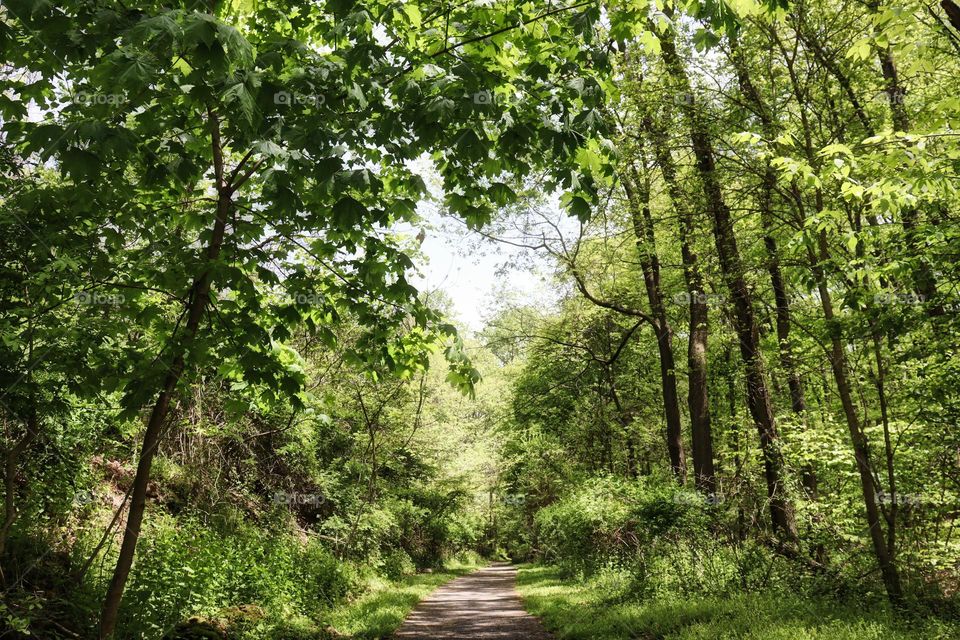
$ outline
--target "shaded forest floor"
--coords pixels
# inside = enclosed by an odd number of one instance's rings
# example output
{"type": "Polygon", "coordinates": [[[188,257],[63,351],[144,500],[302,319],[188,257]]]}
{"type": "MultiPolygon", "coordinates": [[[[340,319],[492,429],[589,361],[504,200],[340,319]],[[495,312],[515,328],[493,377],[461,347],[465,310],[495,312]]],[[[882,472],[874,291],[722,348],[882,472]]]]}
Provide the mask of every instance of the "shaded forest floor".
{"type": "Polygon", "coordinates": [[[887,610],[845,605],[832,600],[796,596],[783,592],[747,593],[721,597],[677,596],[643,599],[632,596],[627,585],[600,574],[589,581],[568,577],[555,567],[526,565],[519,571],[518,588],[528,611],[541,618],[547,627],[561,639],[620,640],[626,638],[674,640],[954,640],[960,637],[960,624],[913,617],[900,619],[887,610]]]}
{"type": "Polygon", "coordinates": [[[457,578],[473,572],[480,566],[475,563],[454,562],[448,564],[443,570],[407,576],[396,582],[385,581],[372,585],[366,593],[355,600],[337,607],[329,616],[331,630],[335,637],[366,639],[386,637],[399,627],[408,615],[420,601],[439,587],[457,578]]]}
{"type": "Polygon", "coordinates": [[[552,636],[546,632],[539,620],[525,611],[516,590],[517,569],[508,563],[494,563],[485,568],[456,580],[437,590],[419,604],[393,637],[399,640],[428,640],[472,638],[478,640],[551,640],[552,636]]]}

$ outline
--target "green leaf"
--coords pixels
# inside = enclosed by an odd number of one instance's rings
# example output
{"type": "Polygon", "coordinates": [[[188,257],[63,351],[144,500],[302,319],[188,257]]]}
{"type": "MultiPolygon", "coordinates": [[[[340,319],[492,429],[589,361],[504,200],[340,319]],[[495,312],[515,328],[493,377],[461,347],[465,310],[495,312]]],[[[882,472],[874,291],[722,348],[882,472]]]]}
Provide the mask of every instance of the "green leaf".
{"type": "Polygon", "coordinates": [[[254,122],[255,110],[254,99],[248,91],[244,83],[238,81],[226,89],[221,95],[221,99],[226,106],[234,103],[238,104],[244,117],[250,125],[254,122]]]}
{"type": "Polygon", "coordinates": [[[333,215],[335,224],[341,228],[348,228],[360,224],[369,211],[363,204],[351,197],[347,196],[339,200],[333,207],[333,215]]]}
{"type": "Polygon", "coordinates": [[[489,190],[492,200],[502,207],[517,200],[517,195],[510,187],[503,183],[494,183],[489,190]]]}
{"type": "Polygon", "coordinates": [[[96,177],[100,170],[101,163],[98,157],[92,153],[81,149],[72,148],[63,152],[59,157],[62,168],[68,174],[76,181],[83,181],[92,179],[96,177]]]}
{"type": "Polygon", "coordinates": [[[591,205],[587,200],[580,196],[572,196],[568,199],[567,206],[569,211],[581,221],[586,221],[592,216],[592,209],[591,205]]]}

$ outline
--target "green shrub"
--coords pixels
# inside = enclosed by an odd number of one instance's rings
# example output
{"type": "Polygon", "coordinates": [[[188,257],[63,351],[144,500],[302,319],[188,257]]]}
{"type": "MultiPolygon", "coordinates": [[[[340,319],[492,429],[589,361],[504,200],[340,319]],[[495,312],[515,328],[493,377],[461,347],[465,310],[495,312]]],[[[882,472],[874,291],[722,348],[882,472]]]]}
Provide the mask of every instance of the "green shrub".
{"type": "Polygon", "coordinates": [[[635,548],[635,541],[630,531],[630,511],[626,497],[627,489],[625,483],[599,478],[586,483],[568,496],[538,512],[535,519],[541,546],[541,552],[546,560],[557,563],[568,571],[591,573],[601,564],[621,554],[625,555],[635,548]]]}
{"type": "Polygon", "coordinates": [[[560,500],[538,512],[535,518],[543,558],[559,565],[569,572],[590,574],[607,565],[633,564],[644,555],[644,550],[667,543],[677,544],[706,532],[711,507],[704,499],[671,486],[648,485],[641,482],[610,478],[595,478],[586,482],[560,500]]]}
{"type": "Polygon", "coordinates": [[[357,587],[358,581],[350,566],[336,560],[331,553],[316,541],[303,542],[284,531],[269,532],[251,527],[229,532],[219,532],[194,520],[155,517],[144,537],[124,600],[122,632],[133,637],[158,637],[189,617],[220,618],[232,607],[261,607],[269,619],[282,619],[296,614],[318,619],[324,610],[343,599],[357,587]]]}
{"type": "Polygon", "coordinates": [[[386,553],[382,562],[382,570],[385,576],[392,580],[397,580],[405,576],[416,573],[416,567],[413,561],[407,553],[401,549],[397,549],[386,553]]]}

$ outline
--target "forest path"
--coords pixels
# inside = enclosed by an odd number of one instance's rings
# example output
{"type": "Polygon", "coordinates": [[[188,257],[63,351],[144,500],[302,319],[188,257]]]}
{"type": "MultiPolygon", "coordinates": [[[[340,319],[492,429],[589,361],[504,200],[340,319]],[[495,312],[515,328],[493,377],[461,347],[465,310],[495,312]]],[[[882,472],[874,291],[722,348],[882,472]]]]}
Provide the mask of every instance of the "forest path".
{"type": "Polygon", "coordinates": [[[545,630],[537,618],[527,613],[515,588],[517,570],[511,565],[498,563],[457,579],[442,587],[420,602],[393,637],[397,640],[471,639],[486,640],[551,640],[552,636],[545,630]]]}

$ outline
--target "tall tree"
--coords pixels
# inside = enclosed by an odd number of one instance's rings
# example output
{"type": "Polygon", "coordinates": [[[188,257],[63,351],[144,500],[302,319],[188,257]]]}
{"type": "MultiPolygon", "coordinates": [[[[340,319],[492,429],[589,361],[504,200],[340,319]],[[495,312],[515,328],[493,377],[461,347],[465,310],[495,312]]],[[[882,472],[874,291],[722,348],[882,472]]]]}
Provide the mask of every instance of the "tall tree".
{"type": "Polygon", "coordinates": [[[698,256],[693,244],[697,229],[693,213],[688,203],[688,195],[681,186],[677,167],[673,157],[666,128],[657,122],[673,122],[669,103],[664,105],[657,120],[651,115],[645,99],[642,78],[637,77],[635,90],[641,95],[631,97],[637,103],[641,144],[649,144],[666,186],[677,220],[687,304],[689,310],[687,356],[688,382],[688,407],[691,423],[691,445],[696,486],[709,495],[715,491],[715,470],[708,387],[707,352],[709,327],[708,322],[708,300],[698,256]]]}
{"type": "MultiPolygon", "coordinates": [[[[775,234],[774,197],[777,185],[777,172],[769,155],[764,162],[758,201],[761,226],[763,230],[763,242],[767,255],[767,269],[774,294],[777,338],[781,365],[787,377],[792,409],[802,423],[806,423],[806,402],[803,385],[798,369],[791,331],[790,297],[782,267],[782,260],[775,234]]],[[[779,133],[770,110],[751,79],[750,72],[734,31],[729,37],[730,61],[736,73],[739,87],[751,108],[761,122],[761,129],[766,140],[771,142],[777,139],[779,133]]],[[[817,480],[815,471],[807,464],[803,470],[803,484],[810,496],[817,497],[817,480]]]]}
{"type": "Polygon", "coordinates": [[[681,107],[688,129],[697,169],[703,188],[707,213],[711,220],[716,247],[724,279],[731,296],[740,351],[746,374],[747,404],[758,431],[761,449],[763,453],[769,507],[774,528],[786,543],[793,544],[798,540],[793,506],[788,495],[788,486],[778,430],[769,392],[752,296],[748,288],[730,211],[725,201],[717,174],[712,138],[703,112],[697,105],[684,64],[677,51],[674,33],[670,25],[656,31],[666,68],[677,89],[675,95],[685,96],[681,107]]]}
{"type": "MultiPolygon", "coordinates": [[[[650,191],[649,180],[641,176],[634,166],[628,165],[622,173],[621,179],[627,199],[632,229],[636,240],[646,293],[653,320],[653,330],[656,337],[661,374],[661,383],[666,424],[667,444],[674,476],[680,484],[684,484],[686,477],[686,464],[683,447],[682,428],[676,379],[676,368],[673,352],[673,333],[667,315],[661,283],[660,263],[657,255],[654,231],[649,207],[650,191]]],[[[698,479],[701,473],[696,471],[698,479]]]]}
{"type": "MultiPolygon", "coordinates": [[[[586,150],[595,121],[584,117],[602,98],[602,89],[555,83],[572,62],[566,45],[592,36],[599,9],[587,2],[541,10],[530,5],[491,9],[466,5],[429,11],[382,1],[312,5],[281,1],[249,5],[141,3],[134,9],[79,0],[55,5],[7,4],[19,30],[4,30],[4,49],[14,65],[40,78],[33,93],[50,115],[48,124],[20,122],[6,128],[7,142],[56,165],[74,184],[88,184],[119,235],[137,239],[155,234],[163,244],[141,255],[126,272],[171,293],[174,302],[156,310],[166,323],[166,338],[121,380],[130,412],[150,406],[118,562],[103,606],[100,637],[112,637],[140,532],[153,457],[179,388],[215,357],[223,370],[295,398],[303,380],[270,345],[290,337],[289,325],[303,321],[328,337],[341,307],[350,309],[368,330],[357,353],[402,374],[423,366],[426,350],[451,329],[423,304],[405,278],[411,261],[382,230],[397,221],[413,219],[416,202],[428,192],[409,162],[425,154],[432,157],[445,188],[445,205],[474,224],[485,222],[494,206],[516,198],[508,183],[519,181],[536,166],[545,166],[578,212],[595,196],[593,171],[599,157],[586,150]],[[271,304],[271,289],[279,288],[291,300],[312,296],[313,304],[271,304]],[[542,117],[540,105],[553,104],[565,124],[558,129],[542,117]],[[520,104],[506,100],[516,89],[541,99],[520,104]],[[559,39],[543,40],[533,25],[553,28],[559,39]],[[520,58],[497,56],[507,44],[520,58]],[[72,94],[62,91],[60,78],[67,77],[72,94]],[[290,261],[298,253],[311,267],[290,261]],[[517,68],[536,69],[536,73],[516,74],[517,68]],[[411,321],[419,330],[402,331],[411,321]]],[[[469,387],[474,376],[461,352],[454,351],[453,379],[469,387]]]]}

